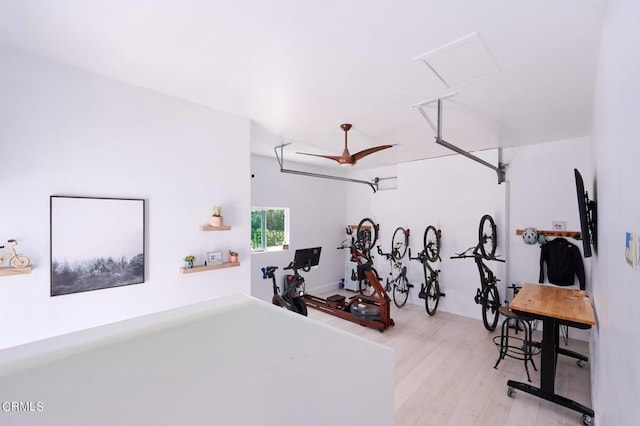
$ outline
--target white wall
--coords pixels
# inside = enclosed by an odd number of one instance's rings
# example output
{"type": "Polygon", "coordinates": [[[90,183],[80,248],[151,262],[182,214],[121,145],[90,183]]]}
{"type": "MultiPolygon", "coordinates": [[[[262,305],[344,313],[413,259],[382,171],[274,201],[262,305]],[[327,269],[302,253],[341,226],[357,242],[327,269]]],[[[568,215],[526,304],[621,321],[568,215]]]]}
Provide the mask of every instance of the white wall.
{"type": "Polygon", "coordinates": [[[595,188],[594,194],[598,205],[598,247],[593,259],[593,297],[597,319],[597,326],[592,352],[592,385],[596,424],[607,425],[638,424],[637,404],[640,393],[640,344],[637,337],[640,312],[637,302],[640,298],[640,274],[625,263],[625,232],[640,233],[638,185],[640,174],[638,163],[640,156],[640,121],[638,115],[640,52],[637,47],[640,31],[637,20],[640,15],[640,3],[630,0],[612,0],[608,2],[603,30],[593,113],[593,131],[595,172],[594,179],[584,183],[589,188],[595,188]]]}
{"type": "MultiPolygon", "coordinates": [[[[281,174],[277,159],[253,155],[251,159],[251,172],[253,176],[251,183],[251,204],[257,207],[288,207],[290,215],[290,250],[256,253],[252,254],[251,295],[270,302],[273,293],[271,280],[263,280],[260,268],[271,265],[277,266],[276,280],[282,290],[281,281],[284,274],[283,268],[293,260],[295,250],[318,246],[322,247],[319,266],[304,274],[307,290],[317,293],[337,288],[344,273],[345,251],[336,249],[345,237],[345,210],[346,188],[350,183],[289,174],[281,174]]],[[[303,170],[326,174],[335,174],[336,170],[313,167],[286,161],[285,165],[286,169],[303,170]]],[[[252,137],[268,137],[268,133],[253,122],[252,127],[252,137]]],[[[281,142],[275,135],[271,135],[274,140],[274,146],[281,142]]]]}
{"type": "MultiPolygon", "coordinates": [[[[510,221],[509,240],[509,273],[510,281],[519,285],[528,282],[538,282],[539,274],[540,245],[527,245],[523,242],[522,237],[515,234],[515,230],[530,227],[540,230],[551,230],[553,220],[566,221],[566,231],[580,231],[580,227],[574,173],[574,167],[579,170],[586,182],[591,182],[591,152],[590,139],[585,137],[503,150],[503,161],[508,164],[507,178],[509,187],[508,200],[510,221]]],[[[590,259],[583,259],[585,268],[587,290],[591,289],[590,259]]],[[[567,240],[576,244],[582,253],[582,242],[568,238],[567,240]]],[[[578,286],[577,278],[574,285],[578,286]]]]}
{"type": "MultiPolygon", "coordinates": [[[[480,319],[480,308],[472,301],[479,284],[479,275],[473,260],[450,260],[450,256],[476,244],[479,220],[485,214],[492,214],[498,227],[498,252],[507,264],[488,262],[501,281],[499,287],[501,299],[512,298],[512,292],[505,293],[505,287],[513,283],[538,282],[540,246],[526,246],[514,231],[531,226],[540,229],[550,229],[552,220],[567,221],[567,229],[580,230],[573,168],[578,168],[588,180],[590,176],[590,141],[588,137],[502,150],[502,161],[507,164],[506,182],[498,186],[495,172],[459,155],[455,155],[400,164],[396,167],[367,170],[353,175],[364,179],[397,176],[397,189],[374,193],[355,187],[348,189],[347,219],[356,222],[362,217],[370,216],[381,225],[381,242],[383,250],[388,252],[393,231],[399,226],[411,228],[410,245],[414,253],[421,250],[424,229],[430,224],[442,229],[441,288],[446,294],[438,309],[480,319]]],[[[422,267],[417,261],[407,263],[410,281],[416,285],[408,302],[423,305],[424,301],[417,297],[420,284],[424,282],[422,267]]],[[[493,164],[498,164],[498,151],[473,153],[493,164]]],[[[380,274],[386,279],[389,269],[389,265],[378,256],[374,263],[380,274]]],[[[589,335],[575,331],[570,336],[584,339],[589,335]]],[[[590,283],[590,263],[586,259],[587,283],[590,283]]]]}
{"type": "Polygon", "coordinates": [[[6,49],[0,49],[0,141],[2,145],[0,160],[0,239],[17,238],[22,252],[32,258],[33,270],[31,275],[0,277],[0,347],[6,347],[236,292],[249,293],[249,198],[249,120],[228,114],[6,49]],[[50,298],[49,195],[145,198],[146,202],[146,283],[50,298]],[[237,248],[244,264],[237,268],[184,275],[179,274],[183,255],[194,254],[202,260],[206,250],[237,248]],[[199,232],[199,225],[206,224],[213,204],[222,205],[226,223],[234,228],[228,232],[199,232]]]}
{"type": "MultiPolygon", "coordinates": [[[[504,257],[505,251],[501,244],[505,234],[505,184],[498,185],[497,174],[493,171],[459,155],[454,155],[400,164],[395,168],[372,169],[352,174],[357,178],[370,179],[378,177],[398,176],[397,189],[379,191],[374,194],[365,187],[349,187],[347,209],[347,220],[356,223],[363,217],[370,217],[380,225],[380,244],[383,252],[389,252],[393,233],[399,225],[411,230],[410,245],[414,256],[422,250],[424,229],[430,224],[442,230],[440,276],[441,289],[447,296],[440,301],[439,309],[474,318],[481,319],[481,309],[472,301],[480,284],[478,271],[473,259],[452,260],[448,257],[477,244],[479,221],[484,214],[492,215],[498,227],[498,254],[504,257]]],[[[421,283],[425,282],[422,266],[418,261],[405,261],[410,281],[415,285],[409,296],[409,303],[424,305],[423,299],[417,298],[421,283]]],[[[376,255],[374,262],[379,273],[385,280],[389,271],[389,262],[376,255]]],[[[474,153],[493,164],[498,164],[498,150],[474,153]]],[[[504,279],[504,264],[495,262],[489,262],[499,278],[504,279]]]]}
{"type": "Polygon", "coordinates": [[[0,387],[3,391],[3,401],[32,402],[35,411],[12,412],[5,409],[0,413],[3,424],[20,425],[209,425],[392,425],[394,413],[394,357],[391,349],[245,296],[237,295],[104,326],[0,351],[0,387]],[[376,371],[372,374],[347,374],[358,371],[376,371]]]}

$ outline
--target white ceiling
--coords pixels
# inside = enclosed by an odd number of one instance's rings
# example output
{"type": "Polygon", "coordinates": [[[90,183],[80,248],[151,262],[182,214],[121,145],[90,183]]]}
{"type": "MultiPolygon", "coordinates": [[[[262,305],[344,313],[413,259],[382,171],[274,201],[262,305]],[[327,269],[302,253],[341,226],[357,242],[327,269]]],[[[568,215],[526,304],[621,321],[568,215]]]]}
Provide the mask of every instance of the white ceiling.
{"type": "MultiPolygon", "coordinates": [[[[251,118],[293,145],[286,149],[287,160],[308,161],[309,157],[295,155],[295,151],[340,154],[344,145],[340,123],[353,123],[348,139],[351,153],[379,144],[398,144],[394,147],[361,160],[355,167],[366,168],[450,153],[434,143],[434,132],[413,105],[454,91],[458,94],[444,102],[443,139],[466,150],[516,146],[589,135],[596,67],[605,0],[327,0],[319,1],[269,0],[113,0],[109,1],[45,0],[0,0],[0,44],[150,89],[251,118]],[[421,61],[413,59],[476,32],[494,66],[492,72],[448,87],[421,61]]],[[[472,76],[477,65],[474,54],[453,55],[454,71],[467,66],[472,76]]],[[[273,156],[273,141],[254,140],[251,152],[273,156]]],[[[331,160],[313,159],[315,163],[333,166],[331,160]]],[[[426,109],[435,119],[435,104],[426,109]]]]}

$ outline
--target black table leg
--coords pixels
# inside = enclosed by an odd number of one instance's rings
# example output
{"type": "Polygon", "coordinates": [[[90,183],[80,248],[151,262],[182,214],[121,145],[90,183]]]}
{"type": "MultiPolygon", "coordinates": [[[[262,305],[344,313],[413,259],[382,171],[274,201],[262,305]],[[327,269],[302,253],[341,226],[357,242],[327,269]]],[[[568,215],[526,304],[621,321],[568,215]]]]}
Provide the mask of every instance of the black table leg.
{"type": "Polygon", "coordinates": [[[555,382],[556,362],[558,351],[557,345],[559,337],[559,326],[557,322],[546,318],[543,321],[543,339],[541,345],[541,363],[540,372],[541,376],[540,389],[528,384],[510,380],[506,383],[510,388],[517,389],[530,394],[573,410],[592,417],[594,416],[594,411],[590,408],[562,396],[555,394],[555,382]]]}

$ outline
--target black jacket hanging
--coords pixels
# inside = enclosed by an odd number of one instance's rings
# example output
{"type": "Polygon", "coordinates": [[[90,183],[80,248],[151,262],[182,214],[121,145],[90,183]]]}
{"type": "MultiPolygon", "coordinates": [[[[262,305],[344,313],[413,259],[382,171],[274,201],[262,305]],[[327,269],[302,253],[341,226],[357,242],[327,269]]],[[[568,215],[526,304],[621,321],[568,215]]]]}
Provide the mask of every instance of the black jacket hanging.
{"type": "Polygon", "coordinates": [[[549,283],[564,286],[570,286],[574,284],[576,274],[577,275],[581,290],[585,290],[585,272],[581,254],[577,246],[569,242],[563,238],[556,238],[549,241],[541,246],[540,267],[539,283],[544,283],[544,262],[547,266],[547,274],[549,283]]]}

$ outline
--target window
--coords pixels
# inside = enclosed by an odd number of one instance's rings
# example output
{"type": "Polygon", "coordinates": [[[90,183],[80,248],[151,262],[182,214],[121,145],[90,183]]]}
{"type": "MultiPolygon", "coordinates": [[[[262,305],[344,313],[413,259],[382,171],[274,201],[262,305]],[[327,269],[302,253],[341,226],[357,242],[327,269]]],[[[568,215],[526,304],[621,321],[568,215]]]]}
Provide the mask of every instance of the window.
{"type": "Polygon", "coordinates": [[[260,208],[254,207],[251,211],[251,244],[252,252],[266,251],[282,249],[284,243],[289,241],[288,229],[289,217],[289,208],[260,208]]]}

